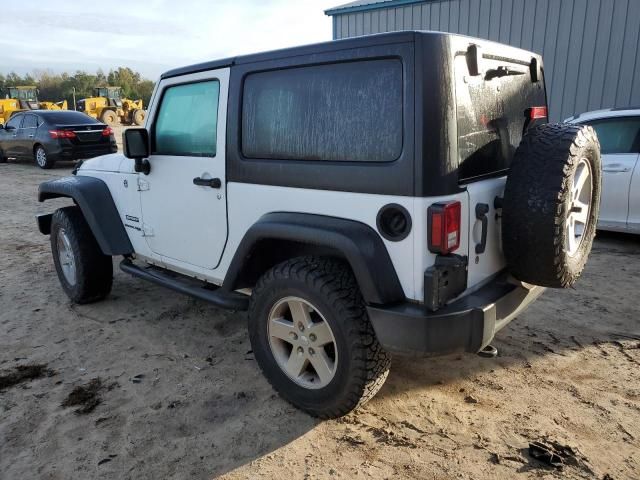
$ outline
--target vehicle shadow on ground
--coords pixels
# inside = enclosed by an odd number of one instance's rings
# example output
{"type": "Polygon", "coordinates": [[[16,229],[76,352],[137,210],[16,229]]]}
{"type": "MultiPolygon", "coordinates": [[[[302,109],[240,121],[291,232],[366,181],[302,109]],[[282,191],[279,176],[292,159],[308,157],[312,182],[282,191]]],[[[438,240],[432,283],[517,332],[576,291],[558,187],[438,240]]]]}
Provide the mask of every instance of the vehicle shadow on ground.
{"type": "Polygon", "coordinates": [[[89,306],[71,306],[80,317],[101,330],[116,326],[111,345],[115,351],[125,351],[124,357],[109,365],[109,372],[115,372],[105,381],[117,381],[120,387],[104,395],[101,417],[110,419],[99,424],[108,437],[127,439],[127,454],[109,463],[101,466],[101,473],[128,471],[131,478],[146,477],[155,470],[159,477],[214,478],[267,455],[301,437],[318,425],[319,421],[298,410],[280,398],[262,375],[253,355],[248,337],[246,313],[218,309],[204,302],[186,297],[117,272],[112,294],[106,301],[89,306]]]}
{"type": "Polygon", "coordinates": [[[629,302],[628,294],[633,288],[628,281],[635,278],[633,271],[627,272],[624,265],[633,262],[638,267],[640,259],[640,236],[623,233],[599,231],[593,247],[590,262],[600,271],[603,267],[597,263],[607,264],[601,253],[619,258],[621,275],[612,281],[613,276],[589,275],[592,269],[588,266],[584,274],[574,288],[565,290],[548,290],[528,309],[497,334],[492,344],[498,349],[497,358],[485,358],[469,353],[458,353],[440,357],[414,358],[394,356],[391,373],[384,388],[377,395],[381,398],[388,398],[432,385],[436,388],[441,385],[468,379],[502,368],[517,366],[528,368],[538,359],[569,356],[591,346],[601,349],[608,345],[621,352],[626,359],[622,343],[640,341],[640,327],[633,302],[629,302]]]}

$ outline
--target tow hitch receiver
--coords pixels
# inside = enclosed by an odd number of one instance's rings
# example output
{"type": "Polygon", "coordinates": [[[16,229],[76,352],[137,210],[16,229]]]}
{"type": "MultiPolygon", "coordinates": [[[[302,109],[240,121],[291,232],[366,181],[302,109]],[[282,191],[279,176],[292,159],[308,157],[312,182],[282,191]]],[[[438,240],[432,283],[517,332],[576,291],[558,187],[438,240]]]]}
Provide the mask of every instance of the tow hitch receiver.
{"type": "Polygon", "coordinates": [[[483,358],[494,358],[498,355],[498,351],[497,348],[491,345],[488,345],[485,347],[477,353],[477,355],[483,358]]]}

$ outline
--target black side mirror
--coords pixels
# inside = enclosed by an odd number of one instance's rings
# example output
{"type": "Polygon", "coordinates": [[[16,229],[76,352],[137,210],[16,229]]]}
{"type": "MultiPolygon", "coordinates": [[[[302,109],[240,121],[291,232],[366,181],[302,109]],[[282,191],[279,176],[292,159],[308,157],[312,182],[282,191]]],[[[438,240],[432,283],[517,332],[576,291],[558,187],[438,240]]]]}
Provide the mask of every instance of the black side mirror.
{"type": "Polygon", "coordinates": [[[143,173],[147,176],[150,172],[150,164],[147,158],[149,156],[150,148],[148,131],[144,128],[131,128],[124,131],[123,136],[124,155],[128,158],[132,158],[135,162],[134,170],[139,173],[143,173]]]}
{"type": "Polygon", "coordinates": [[[5,130],[10,131],[16,130],[16,127],[8,125],[4,127],[5,130]]]}

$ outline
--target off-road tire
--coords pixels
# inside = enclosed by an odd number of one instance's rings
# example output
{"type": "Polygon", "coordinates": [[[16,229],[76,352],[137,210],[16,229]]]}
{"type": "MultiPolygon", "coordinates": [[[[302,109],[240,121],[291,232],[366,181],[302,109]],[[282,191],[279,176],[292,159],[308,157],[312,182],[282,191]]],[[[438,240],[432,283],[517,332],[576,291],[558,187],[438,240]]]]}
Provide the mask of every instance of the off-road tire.
{"type": "Polygon", "coordinates": [[[112,257],[103,254],[80,209],[76,205],[59,209],[54,213],[52,218],[50,239],[55,268],[63,289],[73,303],[83,304],[94,302],[105,298],[111,291],[113,275],[112,257]],[[75,285],[70,285],[62,271],[57,246],[58,232],[62,227],[65,231],[73,251],[76,268],[76,280],[75,285]]]}
{"type": "Polygon", "coordinates": [[[118,124],[118,117],[115,111],[111,110],[104,110],[101,115],[101,116],[100,120],[104,123],[109,126],[114,126],[118,124]]]}
{"type": "Polygon", "coordinates": [[[348,265],[334,259],[315,257],[299,257],[282,263],[272,268],[262,276],[253,290],[249,308],[249,333],[254,355],[267,380],[284,399],[313,416],[326,419],[340,417],[370,400],[382,386],[387,377],[390,365],[390,356],[380,345],[370,324],[364,302],[356,281],[348,265]],[[267,326],[269,313],[277,301],[290,296],[300,297],[317,306],[332,330],[336,341],[339,359],[334,377],[325,387],[318,389],[309,389],[297,384],[286,375],[276,361],[269,345],[267,326]]]}
{"type": "Polygon", "coordinates": [[[524,282],[554,288],[567,288],[573,285],[582,273],[591,249],[596,230],[601,190],[601,170],[600,147],[595,131],[590,126],[567,124],[546,124],[534,128],[527,132],[516,151],[507,179],[503,201],[502,224],[503,249],[510,272],[518,279],[524,282]],[[567,221],[571,211],[573,179],[581,159],[585,159],[589,165],[592,176],[590,208],[581,241],[573,256],[569,255],[567,247],[567,221]]]}
{"type": "Polygon", "coordinates": [[[132,119],[132,123],[138,126],[143,126],[146,115],[145,111],[141,109],[135,109],[132,113],[131,117],[132,119]]]}
{"type": "Polygon", "coordinates": [[[54,166],[55,162],[47,155],[46,151],[42,145],[36,144],[33,150],[33,158],[35,162],[40,168],[45,169],[50,169],[54,166]]]}

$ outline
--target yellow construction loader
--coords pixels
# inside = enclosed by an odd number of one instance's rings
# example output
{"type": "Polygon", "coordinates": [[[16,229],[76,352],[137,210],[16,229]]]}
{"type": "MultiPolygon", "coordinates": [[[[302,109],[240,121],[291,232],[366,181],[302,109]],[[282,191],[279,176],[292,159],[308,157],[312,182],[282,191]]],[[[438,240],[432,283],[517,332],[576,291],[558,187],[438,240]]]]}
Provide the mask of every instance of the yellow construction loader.
{"type": "Polygon", "coordinates": [[[19,111],[42,109],[49,110],[68,110],[67,101],[65,100],[59,102],[41,101],[38,100],[38,89],[34,86],[17,86],[6,88],[7,92],[0,99],[0,123],[5,124],[12,114],[19,111]]]}
{"type": "Polygon", "coordinates": [[[142,100],[133,100],[122,97],[121,87],[98,87],[93,90],[93,97],[82,99],[77,102],[77,110],[83,112],[92,117],[97,119],[110,126],[120,123],[124,125],[143,125],[146,114],[143,108],[143,104],[142,100]]]}

